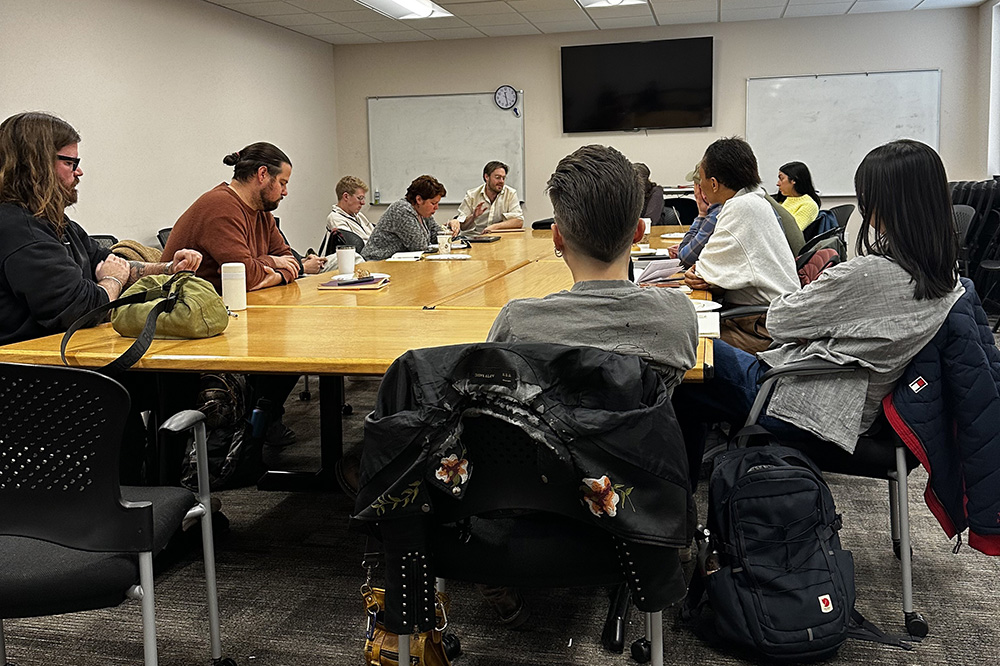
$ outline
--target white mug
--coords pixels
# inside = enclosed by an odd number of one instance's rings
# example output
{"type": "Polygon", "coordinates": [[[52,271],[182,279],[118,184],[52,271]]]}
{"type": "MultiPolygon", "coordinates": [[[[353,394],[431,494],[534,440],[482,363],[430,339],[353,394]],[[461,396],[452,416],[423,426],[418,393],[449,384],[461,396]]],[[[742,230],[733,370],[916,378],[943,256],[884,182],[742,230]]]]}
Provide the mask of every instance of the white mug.
{"type": "Polygon", "coordinates": [[[222,295],[225,306],[231,311],[241,311],[247,308],[246,298],[246,266],[240,262],[230,262],[222,264],[221,271],[222,295]]]}
{"type": "Polygon", "coordinates": [[[437,235],[438,251],[439,254],[450,254],[452,242],[452,234],[443,232],[437,235]]]}
{"type": "Polygon", "coordinates": [[[338,266],[337,270],[341,274],[353,274],[356,261],[356,249],[352,246],[337,246],[336,251],[338,266]]]}

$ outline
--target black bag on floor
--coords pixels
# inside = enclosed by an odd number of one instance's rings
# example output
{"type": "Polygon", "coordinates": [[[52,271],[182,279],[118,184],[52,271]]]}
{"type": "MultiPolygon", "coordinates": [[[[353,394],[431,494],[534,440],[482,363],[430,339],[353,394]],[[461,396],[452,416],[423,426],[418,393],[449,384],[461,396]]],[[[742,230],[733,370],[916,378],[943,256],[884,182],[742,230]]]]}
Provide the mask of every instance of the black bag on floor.
{"type": "MultiPolygon", "coordinates": [[[[209,463],[210,485],[212,491],[254,485],[266,471],[262,458],[262,449],[270,411],[264,403],[250,411],[251,393],[245,375],[230,373],[205,374],[201,378],[196,408],[206,414],[207,443],[209,463]]],[[[181,483],[192,490],[197,488],[195,450],[192,442],[185,457],[181,483]]],[[[270,402],[262,399],[260,403],[270,402]]]]}
{"type": "Polygon", "coordinates": [[[848,636],[855,597],[853,556],[841,547],[837,532],[842,524],[829,489],[816,466],[801,452],[778,445],[731,450],[718,456],[709,484],[709,549],[717,551],[717,566],[711,557],[702,577],[696,571],[688,601],[690,609],[699,602],[701,581],[714,615],[714,628],[719,638],[772,660],[808,661],[827,658],[836,652],[848,636]]]}

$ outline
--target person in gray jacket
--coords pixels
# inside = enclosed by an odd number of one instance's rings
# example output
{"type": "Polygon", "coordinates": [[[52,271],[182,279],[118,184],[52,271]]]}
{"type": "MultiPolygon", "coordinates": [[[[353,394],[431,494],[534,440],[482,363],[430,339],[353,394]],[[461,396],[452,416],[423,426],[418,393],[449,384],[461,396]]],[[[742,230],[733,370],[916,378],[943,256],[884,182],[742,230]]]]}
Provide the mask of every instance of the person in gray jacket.
{"type": "MultiPolygon", "coordinates": [[[[426,249],[430,244],[435,243],[438,232],[442,228],[433,218],[441,199],[446,193],[445,187],[432,176],[422,175],[411,182],[404,198],[396,201],[389,206],[378,221],[362,252],[363,258],[367,261],[376,261],[386,259],[398,252],[409,252],[426,249]]],[[[453,236],[459,234],[460,226],[459,220],[452,220],[447,224],[453,236]]]]}

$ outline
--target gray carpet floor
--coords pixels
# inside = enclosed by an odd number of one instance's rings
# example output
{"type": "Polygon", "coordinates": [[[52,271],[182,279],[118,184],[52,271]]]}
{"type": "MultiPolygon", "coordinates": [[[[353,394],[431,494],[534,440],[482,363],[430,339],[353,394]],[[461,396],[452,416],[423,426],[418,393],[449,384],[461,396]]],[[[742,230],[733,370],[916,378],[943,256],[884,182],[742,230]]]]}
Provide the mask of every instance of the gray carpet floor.
{"type": "MultiPolygon", "coordinates": [[[[346,530],[352,503],[340,493],[297,494],[240,489],[218,493],[232,529],[216,538],[224,652],[243,666],[363,665],[364,616],[360,599],[362,539],[346,530]]],[[[926,476],[919,469],[910,476],[913,533],[915,606],[930,623],[930,635],[910,651],[850,640],[830,663],[916,665],[997,663],[1000,650],[997,603],[1000,561],[963,546],[957,554],[924,504],[922,494],[926,476]]],[[[603,589],[529,590],[524,593],[533,618],[520,632],[498,627],[490,610],[469,585],[451,584],[451,628],[461,637],[464,653],[455,663],[462,666],[505,664],[630,664],[630,656],[605,652],[598,641],[608,603],[603,589]]],[[[142,663],[139,603],[127,602],[119,608],[64,616],[5,621],[9,658],[19,666],[62,664],[105,666],[142,663]]],[[[858,609],[888,632],[903,632],[898,564],[889,545],[886,483],[831,475],[829,479],[839,511],[844,515],[843,545],[855,554],[858,609]]],[[[210,664],[200,557],[193,554],[157,573],[155,589],[161,665],[210,664]]],[[[313,378],[311,401],[296,400],[301,384],[288,403],[287,423],[298,433],[300,441],[271,461],[284,468],[308,468],[315,462],[318,430],[318,387],[313,378]]],[[[701,642],[686,630],[675,627],[673,610],[664,613],[667,664],[745,664],[740,658],[701,642]]],[[[373,405],[377,379],[348,379],[347,394],[355,413],[345,419],[348,444],[359,443],[364,415],[373,405]]],[[[641,635],[642,617],[633,610],[628,641],[641,635]]],[[[702,487],[701,508],[708,503],[702,487]]]]}

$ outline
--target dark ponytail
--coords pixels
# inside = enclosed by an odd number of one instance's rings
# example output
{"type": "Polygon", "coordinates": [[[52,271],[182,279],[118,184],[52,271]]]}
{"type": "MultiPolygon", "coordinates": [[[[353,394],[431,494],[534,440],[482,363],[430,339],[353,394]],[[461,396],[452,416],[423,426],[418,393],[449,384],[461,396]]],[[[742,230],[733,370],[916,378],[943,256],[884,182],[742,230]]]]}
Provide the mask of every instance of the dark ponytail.
{"type": "Polygon", "coordinates": [[[249,145],[238,151],[225,156],[222,161],[228,166],[234,166],[233,180],[240,181],[247,181],[253,178],[261,166],[267,167],[269,174],[274,177],[281,173],[284,164],[291,166],[291,162],[285,153],[272,144],[265,142],[258,142],[249,145]]]}

